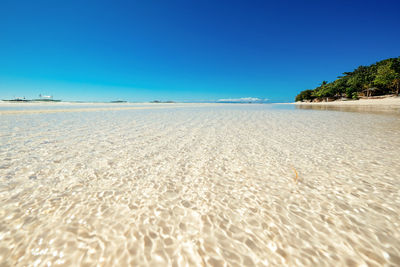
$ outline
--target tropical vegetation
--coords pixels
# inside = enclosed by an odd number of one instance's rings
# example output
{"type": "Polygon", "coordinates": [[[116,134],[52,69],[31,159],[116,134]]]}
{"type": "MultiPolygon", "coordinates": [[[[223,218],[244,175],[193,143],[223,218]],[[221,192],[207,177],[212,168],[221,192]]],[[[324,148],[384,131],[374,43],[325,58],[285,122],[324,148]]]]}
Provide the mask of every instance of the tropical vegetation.
{"type": "Polygon", "coordinates": [[[317,87],[313,89],[309,89],[302,91],[296,96],[295,101],[325,101],[343,98],[357,99],[360,97],[368,97],[381,95],[394,94],[398,96],[400,92],[400,57],[395,58],[391,58],[380,61],[368,66],[360,66],[351,72],[345,72],[334,81],[330,82],[324,81],[317,87]]]}

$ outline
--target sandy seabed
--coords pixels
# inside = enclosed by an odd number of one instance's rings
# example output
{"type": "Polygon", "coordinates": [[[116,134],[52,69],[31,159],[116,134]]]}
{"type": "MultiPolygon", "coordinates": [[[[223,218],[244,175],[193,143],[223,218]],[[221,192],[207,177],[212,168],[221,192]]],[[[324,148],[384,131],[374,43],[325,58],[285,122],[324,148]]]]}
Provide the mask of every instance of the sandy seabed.
{"type": "Polygon", "coordinates": [[[34,106],[31,111],[9,112],[8,105],[0,111],[0,266],[7,266],[245,266],[385,266],[400,266],[400,116],[396,114],[378,114],[297,109],[293,106],[261,105],[232,105],[170,104],[166,105],[124,105],[111,108],[93,105],[89,107],[76,106],[74,111],[65,108],[34,106]]]}

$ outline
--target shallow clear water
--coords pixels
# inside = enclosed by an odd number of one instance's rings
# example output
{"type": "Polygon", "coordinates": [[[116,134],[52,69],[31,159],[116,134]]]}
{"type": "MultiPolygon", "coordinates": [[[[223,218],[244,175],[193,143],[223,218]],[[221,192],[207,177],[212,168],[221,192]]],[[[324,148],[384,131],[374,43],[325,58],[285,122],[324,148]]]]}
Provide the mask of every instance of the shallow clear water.
{"type": "Polygon", "coordinates": [[[0,266],[53,265],[123,266],[130,265],[178,266],[191,265],[233,266],[330,265],[400,265],[400,120],[399,116],[351,112],[300,110],[292,106],[260,105],[176,105],[155,109],[109,110],[45,113],[1,114],[0,122],[0,266]]]}

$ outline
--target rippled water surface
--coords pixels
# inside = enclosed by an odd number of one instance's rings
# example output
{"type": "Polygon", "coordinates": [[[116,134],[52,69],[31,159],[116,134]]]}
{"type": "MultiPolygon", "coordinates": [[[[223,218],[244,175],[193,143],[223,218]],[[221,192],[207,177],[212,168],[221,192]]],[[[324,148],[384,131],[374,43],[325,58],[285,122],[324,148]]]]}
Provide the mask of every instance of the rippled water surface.
{"type": "Polygon", "coordinates": [[[292,107],[279,108],[268,105],[172,105],[157,108],[117,110],[93,109],[87,111],[44,113],[0,113],[0,266],[128,266],[183,266],[187,265],[234,266],[315,266],[400,265],[400,116],[349,112],[306,110],[297,110],[292,107]]]}

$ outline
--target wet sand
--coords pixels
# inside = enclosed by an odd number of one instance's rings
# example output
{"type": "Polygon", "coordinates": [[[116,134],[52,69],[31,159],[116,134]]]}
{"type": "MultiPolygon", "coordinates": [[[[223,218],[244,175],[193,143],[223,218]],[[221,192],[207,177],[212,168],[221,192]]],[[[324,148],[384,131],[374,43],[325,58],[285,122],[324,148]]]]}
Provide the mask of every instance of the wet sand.
{"type": "Polygon", "coordinates": [[[78,107],[72,112],[36,112],[40,107],[24,113],[4,113],[0,115],[0,260],[1,266],[69,266],[74,265],[99,266],[183,266],[187,265],[238,266],[321,266],[400,265],[400,120],[397,114],[379,114],[295,109],[295,105],[245,105],[169,104],[160,108],[118,105],[110,109],[94,105],[84,112],[78,107]]]}

